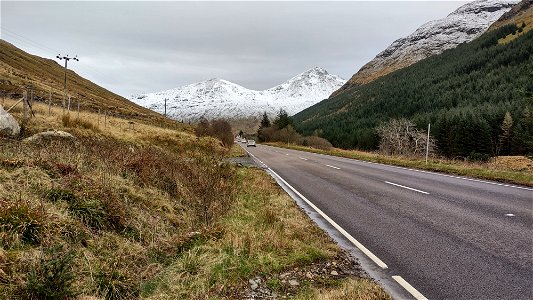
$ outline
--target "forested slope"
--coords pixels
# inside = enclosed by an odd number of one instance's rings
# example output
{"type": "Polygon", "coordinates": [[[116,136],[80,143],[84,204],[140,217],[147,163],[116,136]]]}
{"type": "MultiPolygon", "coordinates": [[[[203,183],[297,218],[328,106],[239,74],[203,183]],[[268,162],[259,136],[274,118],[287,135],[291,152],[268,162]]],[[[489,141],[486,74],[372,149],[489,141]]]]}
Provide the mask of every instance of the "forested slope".
{"type": "Polygon", "coordinates": [[[468,156],[474,153],[494,155],[497,151],[503,154],[524,154],[532,151],[533,123],[532,111],[533,97],[533,30],[521,35],[509,43],[499,44],[498,39],[520,32],[525,24],[505,26],[487,33],[475,40],[395,72],[368,84],[351,89],[333,98],[321,102],[293,116],[297,129],[306,134],[316,133],[328,139],[336,146],[346,148],[375,149],[379,143],[374,129],[379,123],[394,118],[409,118],[420,128],[426,128],[428,123],[432,124],[432,134],[437,140],[438,152],[448,156],[468,156]],[[512,121],[508,135],[501,130],[506,111],[510,113],[512,121]]]}

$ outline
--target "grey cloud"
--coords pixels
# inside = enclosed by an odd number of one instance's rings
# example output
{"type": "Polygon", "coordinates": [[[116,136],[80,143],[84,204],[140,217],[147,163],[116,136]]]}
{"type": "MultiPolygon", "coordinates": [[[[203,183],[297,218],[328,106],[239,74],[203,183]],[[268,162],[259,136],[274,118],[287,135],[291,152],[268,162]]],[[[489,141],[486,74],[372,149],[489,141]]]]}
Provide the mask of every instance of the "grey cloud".
{"type": "Polygon", "coordinates": [[[223,78],[253,89],[265,89],[276,85],[297,74],[316,65],[347,79],[360,67],[396,39],[410,33],[427,21],[445,16],[464,2],[11,2],[1,1],[1,14],[2,38],[29,52],[52,58],[56,51],[80,55],[80,65],[71,65],[75,71],[109,89],[125,96],[135,93],[167,89],[214,77],[223,78]]]}

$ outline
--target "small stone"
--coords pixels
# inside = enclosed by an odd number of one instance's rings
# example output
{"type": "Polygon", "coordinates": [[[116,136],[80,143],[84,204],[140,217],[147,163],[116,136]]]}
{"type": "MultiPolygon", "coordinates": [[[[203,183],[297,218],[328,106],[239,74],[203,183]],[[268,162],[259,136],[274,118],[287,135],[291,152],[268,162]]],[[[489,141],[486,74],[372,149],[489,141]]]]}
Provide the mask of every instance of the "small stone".
{"type": "Polygon", "coordinates": [[[255,281],[253,279],[249,279],[249,284],[251,285],[255,284],[255,281]]]}
{"type": "Polygon", "coordinates": [[[306,275],[307,278],[310,279],[313,277],[311,273],[309,272],[307,272],[306,275]]]}
{"type": "Polygon", "coordinates": [[[289,281],[289,285],[294,287],[299,285],[298,281],[292,279],[290,280],[289,281]]]}
{"type": "Polygon", "coordinates": [[[256,290],[258,287],[259,286],[255,283],[253,284],[251,284],[251,288],[252,290],[256,290]]]}
{"type": "Polygon", "coordinates": [[[337,271],[333,270],[333,272],[332,270],[330,274],[334,276],[335,276],[339,275],[337,271]]]}

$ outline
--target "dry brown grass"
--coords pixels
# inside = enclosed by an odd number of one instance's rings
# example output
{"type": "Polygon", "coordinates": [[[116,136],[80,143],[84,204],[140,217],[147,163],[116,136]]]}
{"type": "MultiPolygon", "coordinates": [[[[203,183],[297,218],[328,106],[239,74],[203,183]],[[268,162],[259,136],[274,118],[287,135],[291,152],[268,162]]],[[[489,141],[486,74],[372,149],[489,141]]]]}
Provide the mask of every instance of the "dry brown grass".
{"type": "Polygon", "coordinates": [[[348,279],[343,281],[340,287],[332,289],[325,289],[313,290],[294,298],[297,299],[310,299],[333,300],[388,300],[392,298],[387,294],[378,286],[370,280],[361,279],[357,280],[352,279],[348,279]]]}
{"type": "Polygon", "coordinates": [[[0,139],[0,299],[43,298],[53,292],[55,298],[76,294],[114,299],[148,298],[167,299],[229,298],[251,275],[275,273],[288,268],[334,257],[340,249],[301,212],[288,196],[262,171],[254,169],[237,169],[224,162],[225,157],[243,155],[238,145],[229,151],[213,138],[196,138],[188,126],[180,131],[139,123],[135,123],[135,129],[127,127],[127,120],[108,117],[105,126],[102,116],[88,112],[63,116],[60,108],[54,107],[50,115],[45,104],[35,103],[36,116],[27,123],[23,137],[48,129],[60,129],[73,133],[77,140],[53,140],[37,143],[26,143],[16,139],[0,139]],[[56,277],[49,279],[47,270],[55,270],[56,277]],[[65,289],[53,289],[57,282],[65,289]]]}

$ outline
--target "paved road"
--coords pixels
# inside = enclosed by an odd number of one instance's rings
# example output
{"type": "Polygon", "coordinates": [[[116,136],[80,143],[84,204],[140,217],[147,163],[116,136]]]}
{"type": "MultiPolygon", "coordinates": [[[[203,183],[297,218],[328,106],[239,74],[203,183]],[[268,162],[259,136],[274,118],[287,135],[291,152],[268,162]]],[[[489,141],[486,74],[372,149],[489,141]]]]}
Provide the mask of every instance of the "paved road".
{"type": "Polygon", "coordinates": [[[398,275],[428,299],[533,299],[533,189],[469,180],[432,173],[298,151],[260,145],[246,149],[281,177],[387,265],[385,272],[390,275],[398,275]]]}

